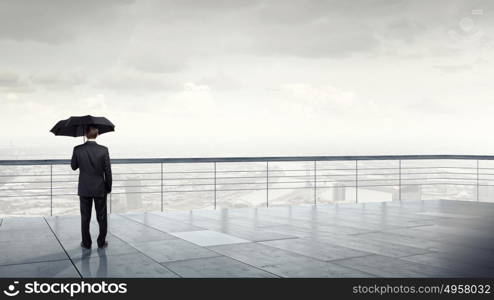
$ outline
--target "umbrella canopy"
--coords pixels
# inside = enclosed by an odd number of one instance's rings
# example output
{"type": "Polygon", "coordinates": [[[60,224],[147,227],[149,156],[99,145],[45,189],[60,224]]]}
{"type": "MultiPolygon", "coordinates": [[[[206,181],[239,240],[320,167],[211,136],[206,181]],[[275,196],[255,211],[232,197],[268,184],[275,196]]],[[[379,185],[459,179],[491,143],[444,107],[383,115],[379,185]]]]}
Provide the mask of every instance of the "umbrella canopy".
{"type": "Polygon", "coordinates": [[[100,135],[101,134],[108,132],[114,131],[114,124],[104,117],[96,117],[89,115],[84,116],[74,116],[67,119],[59,121],[50,131],[51,132],[58,136],[71,136],[73,137],[84,136],[86,127],[90,125],[97,127],[100,135]]]}

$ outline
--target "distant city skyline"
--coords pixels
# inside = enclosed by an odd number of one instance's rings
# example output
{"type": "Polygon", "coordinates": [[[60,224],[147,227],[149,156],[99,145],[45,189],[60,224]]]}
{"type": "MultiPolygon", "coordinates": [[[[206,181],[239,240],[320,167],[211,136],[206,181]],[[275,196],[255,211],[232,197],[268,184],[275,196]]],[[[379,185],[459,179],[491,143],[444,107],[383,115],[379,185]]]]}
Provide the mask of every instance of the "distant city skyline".
{"type": "Polygon", "coordinates": [[[116,126],[116,132],[102,135],[97,141],[109,146],[112,157],[174,157],[197,156],[432,154],[494,154],[493,123],[494,34],[493,1],[396,1],[388,0],[366,1],[225,1],[217,0],[195,1],[154,0],[118,1],[20,1],[8,0],[0,2],[0,157],[6,159],[15,148],[22,158],[62,158],[71,154],[72,147],[83,140],[53,136],[49,131],[58,120],[74,115],[92,114],[109,118],[116,126]]]}

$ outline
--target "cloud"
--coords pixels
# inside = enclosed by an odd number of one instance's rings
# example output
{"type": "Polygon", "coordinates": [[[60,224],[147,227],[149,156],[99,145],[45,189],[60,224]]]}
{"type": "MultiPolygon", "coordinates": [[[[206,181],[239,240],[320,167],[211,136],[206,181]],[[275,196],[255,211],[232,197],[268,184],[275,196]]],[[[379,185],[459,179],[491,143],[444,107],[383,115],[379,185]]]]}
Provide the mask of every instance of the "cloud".
{"type": "Polygon", "coordinates": [[[77,72],[73,72],[69,73],[48,73],[38,74],[30,76],[30,82],[35,85],[43,88],[50,89],[61,89],[59,90],[70,89],[87,83],[87,79],[85,75],[81,73],[77,72]]]}
{"type": "Polygon", "coordinates": [[[77,72],[65,73],[48,73],[29,75],[19,74],[9,71],[0,72],[0,91],[14,95],[17,93],[30,93],[35,92],[40,89],[53,90],[67,90],[77,86],[85,84],[87,81],[86,77],[82,74],[77,72]]]}
{"type": "Polygon", "coordinates": [[[99,77],[93,85],[93,88],[110,90],[117,93],[128,94],[128,93],[139,94],[144,94],[161,93],[180,90],[182,86],[178,83],[178,79],[169,76],[165,76],[158,74],[148,74],[126,70],[118,69],[102,75],[99,77]]]}
{"type": "Polygon", "coordinates": [[[443,73],[447,74],[463,72],[464,71],[468,71],[472,69],[472,65],[466,64],[458,64],[454,65],[436,65],[435,68],[439,70],[443,73]]]}
{"type": "Polygon", "coordinates": [[[430,117],[434,117],[435,116],[439,117],[443,117],[447,115],[456,116],[460,116],[459,111],[465,111],[469,108],[463,107],[462,103],[447,102],[443,100],[434,98],[424,97],[405,106],[405,113],[415,112],[421,115],[426,115],[430,117]]]}
{"type": "Polygon", "coordinates": [[[133,30],[132,36],[123,53],[118,62],[123,66],[141,72],[159,74],[176,73],[184,69],[186,64],[187,56],[191,51],[192,45],[185,47],[184,40],[182,36],[182,32],[176,34],[172,29],[165,25],[149,21],[139,23],[133,30]]]}
{"type": "Polygon", "coordinates": [[[147,73],[154,73],[158,74],[167,73],[175,73],[181,70],[185,67],[185,63],[182,61],[173,57],[168,57],[166,54],[161,56],[150,56],[145,54],[137,56],[137,55],[127,59],[127,65],[135,70],[147,73]]]}
{"type": "Polygon", "coordinates": [[[52,44],[58,44],[75,39],[81,35],[90,32],[95,32],[108,26],[118,17],[120,10],[134,1],[118,0],[98,0],[76,1],[54,0],[45,1],[29,0],[4,0],[0,2],[0,39],[23,41],[33,41],[52,44]]]}
{"type": "Polygon", "coordinates": [[[220,71],[213,74],[205,76],[196,82],[202,85],[206,85],[216,90],[233,91],[238,91],[244,87],[242,83],[235,78],[241,77],[238,75],[235,77],[223,71],[220,71]]]}
{"type": "Polygon", "coordinates": [[[262,56],[274,56],[285,55],[309,58],[338,58],[350,56],[354,54],[375,55],[391,52],[400,53],[399,49],[385,49],[397,42],[401,48],[417,44],[426,44],[437,37],[430,33],[439,35],[438,43],[449,43],[448,28],[457,24],[462,14],[469,14],[471,10],[470,6],[485,6],[483,2],[479,4],[470,4],[462,0],[440,1],[405,1],[387,0],[346,2],[333,0],[324,1],[310,0],[289,2],[280,0],[246,1],[204,1],[198,2],[169,0],[153,2],[149,6],[154,11],[147,11],[147,22],[151,31],[160,26],[161,34],[153,34],[154,40],[160,40],[168,46],[164,50],[181,48],[187,56],[229,53],[238,53],[262,56]],[[170,38],[174,43],[168,43],[170,38]],[[181,28],[177,33],[176,28],[181,28]]]}
{"type": "Polygon", "coordinates": [[[16,74],[9,72],[2,72],[4,73],[0,73],[0,86],[5,87],[9,87],[16,86],[20,85],[20,81],[19,76],[16,75],[16,74]]]}
{"type": "Polygon", "coordinates": [[[369,28],[361,24],[349,22],[343,22],[328,18],[324,18],[315,22],[303,25],[290,27],[279,27],[275,26],[271,27],[252,35],[251,45],[246,47],[245,53],[253,52],[259,55],[288,55],[313,58],[336,57],[342,57],[357,53],[364,53],[377,48],[379,41],[369,28]]]}
{"type": "Polygon", "coordinates": [[[389,22],[386,29],[382,31],[381,35],[387,38],[397,40],[402,40],[408,43],[413,43],[418,37],[427,32],[428,27],[424,24],[413,19],[407,18],[397,18],[389,22]]]}
{"type": "Polygon", "coordinates": [[[159,25],[162,35],[153,34],[153,38],[160,37],[166,46],[164,52],[180,47],[181,50],[190,55],[219,55],[223,53],[237,53],[255,55],[288,55],[306,57],[339,57],[375,48],[380,41],[374,37],[374,28],[357,19],[345,17],[341,3],[329,1],[301,1],[290,2],[276,1],[208,1],[194,2],[184,1],[158,1],[153,4],[162,7],[149,14],[146,23],[153,24],[151,31],[159,25]],[[168,43],[170,38],[174,43],[168,43]]]}
{"type": "Polygon", "coordinates": [[[82,100],[84,104],[84,105],[89,113],[94,112],[96,115],[102,111],[106,111],[108,108],[106,97],[102,94],[97,94],[97,95],[89,97],[86,98],[82,100]]]}
{"type": "Polygon", "coordinates": [[[306,83],[294,83],[290,84],[284,84],[279,88],[290,104],[300,109],[306,109],[315,113],[340,111],[351,107],[356,104],[356,95],[351,91],[347,91],[341,90],[329,85],[322,85],[316,86],[306,83]]]}
{"type": "Polygon", "coordinates": [[[184,84],[184,89],[185,91],[196,92],[206,92],[210,91],[210,87],[208,85],[202,84],[196,84],[192,82],[188,82],[184,84]]]}
{"type": "Polygon", "coordinates": [[[18,99],[18,95],[14,93],[7,93],[5,97],[6,99],[10,101],[14,101],[18,99]]]}
{"type": "MultiPolygon", "coordinates": [[[[4,72],[0,71],[0,109],[6,116],[2,119],[7,125],[18,114],[34,120],[22,128],[28,133],[37,128],[39,120],[93,110],[116,119],[129,129],[136,120],[159,124],[180,136],[186,126],[193,137],[200,132],[213,132],[229,142],[236,136],[264,135],[279,140],[299,140],[311,134],[321,140],[334,128],[344,136],[358,137],[351,132],[386,130],[392,135],[396,123],[405,122],[416,136],[427,136],[430,130],[422,121],[425,115],[432,125],[437,118],[444,118],[444,108],[456,109],[457,113],[451,117],[471,115],[488,125],[491,114],[488,103],[492,100],[491,70],[486,62],[494,60],[492,46],[493,18],[489,18],[493,1],[440,0],[436,1],[375,0],[371,1],[311,0],[151,0],[121,1],[97,0],[78,1],[50,0],[44,1],[0,0],[0,61],[4,72]],[[484,34],[478,44],[458,42],[448,34],[448,30],[463,30],[460,23],[463,17],[471,17],[484,34]],[[484,8],[484,16],[471,16],[472,8],[484,8]],[[472,64],[478,58],[483,64],[472,64]]],[[[450,122],[452,132],[457,132],[464,124],[450,122]]],[[[390,145],[376,139],[375,144],[390,145]]]]}
{"type": "Polygon", "coordinates": [[[24,93],[33,91],[30,85],[27,81],[17,74],[13,72],[9,71],[0,71],[0,91],[7,93],[24,93]]]}

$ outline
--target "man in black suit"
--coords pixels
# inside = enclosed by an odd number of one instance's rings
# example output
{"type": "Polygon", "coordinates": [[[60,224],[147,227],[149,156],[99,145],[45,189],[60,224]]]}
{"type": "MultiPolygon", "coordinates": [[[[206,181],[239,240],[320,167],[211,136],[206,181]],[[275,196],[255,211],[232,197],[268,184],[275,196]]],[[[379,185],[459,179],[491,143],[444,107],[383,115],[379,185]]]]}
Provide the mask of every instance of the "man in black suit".
{"type": "Polygon", "coordinates": [[[92,204],[94,199],[97,220],[99,225],[99,235],[97,239],[98,247],[102,248],[108,245],[106,240],[107,228],[107,211],[106,206],[107,194],[111,192],[112,184],[112,177],[111,166],[108,148],[97,144],[95,140],[98,135],[98,129],[94,126],[87,126],[85,133],[87,139],[86,143],[74,147],[73,154],[71,161],[71,167],[73,170],[80,169],[78,188],[78,194],[80,198],[81,225],[82,239],[81,246],[87,249],[91,248],[90,222],[91,218],[92,204]]]}

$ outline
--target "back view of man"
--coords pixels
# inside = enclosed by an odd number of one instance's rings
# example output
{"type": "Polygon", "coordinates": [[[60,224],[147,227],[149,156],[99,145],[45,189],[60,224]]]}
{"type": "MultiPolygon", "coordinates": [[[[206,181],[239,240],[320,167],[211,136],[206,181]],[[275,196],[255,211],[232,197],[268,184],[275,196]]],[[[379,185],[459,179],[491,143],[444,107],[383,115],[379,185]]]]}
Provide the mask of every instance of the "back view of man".
{"type": "Polygon", "coordinates": [[[78,188],[78,194],[80,198],[81,226],[82,239],[81,246],[87,249],[91,248],[92,242],[90,232],[90,224],[93,199],[94,200],[97,220],[99,225],[99,235],[97,239],[97,243],[100,248],[107,246],[106,238],[107,230],[107,211],[106,206],[107,194],[111,192],[112,184],[112,177],[111,166],[108,148],[97,144],[95,140],[98,135],[98,129],[94,126],[88,126],[85,133],[87,139],[86,143],[74,147],[73,154],[71,161],[71,168],[74,170],[80,169],[78,188]]]}

